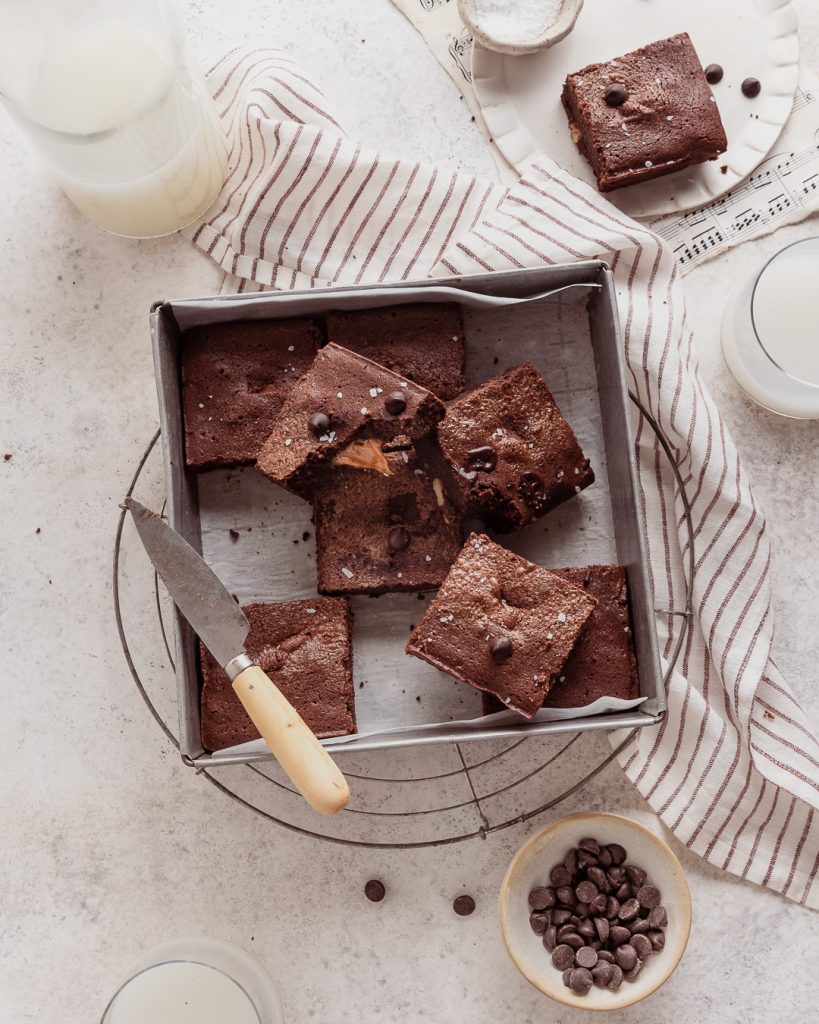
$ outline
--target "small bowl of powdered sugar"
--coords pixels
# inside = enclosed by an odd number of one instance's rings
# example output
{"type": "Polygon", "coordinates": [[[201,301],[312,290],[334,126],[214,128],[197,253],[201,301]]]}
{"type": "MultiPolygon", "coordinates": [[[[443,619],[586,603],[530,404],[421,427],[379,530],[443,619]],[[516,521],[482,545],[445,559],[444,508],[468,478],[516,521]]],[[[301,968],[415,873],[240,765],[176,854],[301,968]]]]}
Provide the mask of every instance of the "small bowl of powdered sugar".
{"type": "Polygon", "coordinates": [[[583,5],[583,0],[458,0],[461,17],[478,44],[490,50],[513,55],[529,53],[550,47],[561,40],[571,32],[583,5]]]}

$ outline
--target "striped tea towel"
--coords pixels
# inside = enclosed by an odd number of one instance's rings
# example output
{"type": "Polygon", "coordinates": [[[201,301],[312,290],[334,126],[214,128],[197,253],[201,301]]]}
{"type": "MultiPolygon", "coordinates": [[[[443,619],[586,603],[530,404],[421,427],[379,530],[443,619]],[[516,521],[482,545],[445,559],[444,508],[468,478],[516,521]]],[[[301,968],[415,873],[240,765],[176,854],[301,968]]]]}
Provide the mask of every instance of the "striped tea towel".
{"type": "MultiPolygon", "coordinates": [[[[663,240],[619,213],[602,197],[542,156],[511,189],[458,173],[376,153],[347,138],[318,88],[290,57],[269,49],[236,49],[213,66],[208,77],[231,141],[231,173],[218,201],[189,236],[225,270],[227,289],[298,288],[499,270],[601,257],[614,269],[632,387],[670,441],[693,513],[697,569],[693,620],[669,688],[669,711],[659,728],[640,730],[619,755],[624,770],[668,827],[693,850],[723,869],[781,892],[798,902],[819,908],[819,742],[771,657],[770,553],[765,525],[734,445],[709,394],[701,384],[675,259],[663,240]]],[[[640,418],[636,424],[637,455],[657,608],[680,610],[685,598],[683,565],[689,550],[680,494],[655,435],[640,418]]],[[[672,614],[657,614],[662,653],[668,659],[676,633],[672,614]]],[[[613,745],[626,737],[613,732],[613,745]]]]}

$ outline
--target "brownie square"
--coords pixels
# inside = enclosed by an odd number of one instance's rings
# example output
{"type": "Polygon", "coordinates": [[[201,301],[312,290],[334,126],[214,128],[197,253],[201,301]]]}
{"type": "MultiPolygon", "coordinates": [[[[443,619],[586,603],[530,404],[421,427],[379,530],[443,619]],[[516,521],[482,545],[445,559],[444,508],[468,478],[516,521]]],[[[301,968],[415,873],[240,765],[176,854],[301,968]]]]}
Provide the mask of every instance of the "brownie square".
{"type": "Polygon", "coordinates": [[[464,390],[465,339],[460,307],[454,303],[420,303],[378,309],[358,311],[331,311],[326,316],[328,340],[363,355],[426,388],[445,401],[454,398],[464,390]]]}
{"type": "Polygon", "coordinates": [[[570,427],[557,406],[544,379],[531,363],[525,363],[483,384],[448,405],[445,418],[437,427],[437,440],[447,469],[446,480],[466,513],[483,521],[498,533],[517,531],[595,481],[593,472],[570,427]]]}
{"type": "Polygon", "coordinates": [[[398,591],[416,591],[434,589],[444,580],[461,547],[461,518],[451,504],[440,480],[431,474],[412,451],[385,453],[390,475],[365,473],[346,467],[335,468],[322,475],[313,493],[319,592],[329,594],[379,594],[398,591]]]}
{"type": "Polygon", "coordinates": [[[301,493],[310,493],[313,472],[318,466],[338,457],[343,448],[342,462],[358,468],[387,472],[381,444],[400,436],[413,440],[428,434],[444,414],[444,405],[427,390],[369,359],[334,344],[329,344],[320,350],[308,372],[299,379],[288,395],[257,458],[257,467],[277,483],[301,493]]]}
{"type": "Polygon", "coordinates": [[[412,634],[405,650],[481,691],[495,695],[506,705],[529,719],[538,711],[554,680],[560,673],[597,602],[583,590],[496,544],[484,535],[472,534],[433,601],[412,634]]]}
{"type": "MultiPolygon", "coordinates": [[[[348,603],[342,599],[317,598],[290,602],[250,604],[243,609],[250,623],[246,651],[266,672],[319,738],[346,735],[356,732],[354,693],[352,674],[351,615],[348,603]]],[[[203,684],[201,694],[201,729],[203,746],[209,750],[217,750],[259,738],[259,733],[247,715],[226,674],[204,645],[200,643],[200,655],[203,684]]]]}
{"type": "MultiPolygon", "coordinates": [[[[604,695],[629,700],[639,696],[639,682],[630,621],[626,576],[624,568],[618,565],[595,565],[550,570],[572,584],[580,586],[598,602],[586,626],[554,685],[545,698],[543,706],[551,708],[577,708],[586,706],[604,695]]],[[[484,713],[489,714],[505,709],[495,698],[484,694],[484,713]]]]}
{"type": "Polygon", "coordinates": [[[599,190],[604,192],[677,171],[687,166],[715,159],[727,149],[727,139],[717,105],[689,36],[684,33],[653,43],[611,61],[591,65],[567,77],[562,95],[573,139],[595,173],[599,190]],[[620,105],[610,106],[605,97],[608,87],[617,84],[625,87],[627,96],[620,105]]]}
{"type": "Polygon", "coordinates": [[[252,463],[271,429],[273,421],[293,383],[312,363],[321,341],[321,331],[313,320],[301,319],[230,322],[192,328],[182,334],[181,347],[182,399],[184,423],[186,462],[189,468],[196,470],[252,463]]]}

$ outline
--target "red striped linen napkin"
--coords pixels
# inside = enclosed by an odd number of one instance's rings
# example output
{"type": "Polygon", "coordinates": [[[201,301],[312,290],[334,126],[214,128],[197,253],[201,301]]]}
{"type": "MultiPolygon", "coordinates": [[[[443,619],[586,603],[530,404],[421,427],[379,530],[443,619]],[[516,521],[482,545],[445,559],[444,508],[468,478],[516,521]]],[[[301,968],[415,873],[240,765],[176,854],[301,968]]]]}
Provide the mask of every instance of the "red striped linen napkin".
{"type": "MultiPolygon", "coordinates": [[[[525,176],[511,188],[368,150],[346,136],[317,86],[296,62],[276,50],[239,48],[224,56],[207,75],[231,143],[230,174],[220,197],[202,222],[185,232],[225,270],[225,291],[288,289],[500,270],[599,257],[608,261],[615,275],[632,388],[659,425],[672,448],[693,513],[696,566],[694,616],[669,686],[667,715],[659,728],[639,730],[617,755],[625,772],[670,830],[690,848],[720,868],[819,908],[819,744],[813,729],[772,660],[771,557],[764,520],[731,437],[699,375],[676,262],[667,244],[544,157],[534,160],[525,176]]],[[[653,431],[640,416],[635,425],[642,508],[647,524],[656,607],[683,610],[688,542],[680,492],[653,431]]],[[[680,624],[671,614],[657,613],[661,653],[669,659],[680,624]]],[[[613,731],[610,742],[617,748],[627,736],[613,731]]]]}

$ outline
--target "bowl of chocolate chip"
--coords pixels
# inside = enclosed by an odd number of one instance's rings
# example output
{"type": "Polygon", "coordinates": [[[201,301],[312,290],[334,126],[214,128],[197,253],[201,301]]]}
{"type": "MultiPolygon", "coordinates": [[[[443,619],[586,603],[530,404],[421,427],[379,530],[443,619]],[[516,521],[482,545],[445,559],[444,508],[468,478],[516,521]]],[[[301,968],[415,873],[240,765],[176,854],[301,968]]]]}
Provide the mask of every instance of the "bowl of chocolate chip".
{"type": "Polygon", "coordinates": [[[551,998],[570,1006],[597,1011],[621,1009],[637,1003],[657,990],[672,974],[685,950],[691,925],[691,897],[684,871],[670,847],[659,837],[633,820],[611,814],[582,812],[555,821],[531,837],[513,858],[500,889],[499,911],[501,931],[510,957],[527,980],[551,998]]]}

